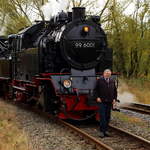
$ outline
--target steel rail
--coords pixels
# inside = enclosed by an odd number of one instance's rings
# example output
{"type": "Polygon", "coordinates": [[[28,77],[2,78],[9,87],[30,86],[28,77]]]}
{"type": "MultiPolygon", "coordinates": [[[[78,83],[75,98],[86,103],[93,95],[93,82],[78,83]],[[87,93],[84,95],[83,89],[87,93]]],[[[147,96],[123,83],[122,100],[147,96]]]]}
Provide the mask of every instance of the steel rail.
{"type": "Polygon", "coordinates": [[[124,106],[121,106],[121,108],[134,111],[145,114],[149,114],[150,116],[150,106],[148,105],[137,103],[128,103],[124,106]]]}
{"type": "Polygon", "coordinates": [[[59,122],[73,131],[76,131],[74,132],[78,133],[79,136],[81,136],[86,139],[91,141],[96,147],[97,149],[101,149],[102,148],[108,150],[113,150],[113,149],[99,140],[94,137],[90,135],[84,131],[71,124],[66,122],[62,120],[58,120],[59,122]]]}
{"type": "Polygon", "coordinates": [[[113,130],[117,130],[115,131],[122,133],[120,134],[124,134],[133,138],[138,141],[143,143],[145,145],[149,147],[150,147],[150,141],[140,136],[134,134],[130,132],[120,128],[116,127],[111,124],[109,125],[111,129],[112,128],[113,130]]]}
{"type": "MultiPolygon", "coordinates": [[[[79,136],[80,137],[81,137],[85,140],[87,140],[90,144],[94,145],[96,149],[100,150],[102,149],[109,150],[113,150],[113,148],[104,143],[93,136],[92,136],[85,131],[84,131],[81,129],[63,120],[57,118],[49,114],[50,113],[43,112],[36,108],[28,107],[30,106],[25,104],[19,103],[19,104],[15,102],[11,102],[9,101],[10,103],[16,105],[16,103],[19,108],[21,105],[21,108],[26,109],[32,112],[37,113],[41,116],[47,119],[52,119],[58,123],[58,124],[62,125],[68,129],[69,129],[79,136]]],[[[131,137],[140,142],[145,143],[143,144],[149,147],[150,147],[150,141],[147,140],[143,138],[132,133],[120,128],[114,126],[110,124],[110,129],[111,127],[114,131],[115,130],[121,134],[123,134],[131,137]]]]}
{"type": "Polygon", "coordinates": [[[69,130],[70,130],[75,134],[76,134],[81,137],[86,141],[87,141],[92,145],[94,145],[97,150],[113,150],[113,149],[99,140],[85,132],[73,125],[69,123],[68,123],[65,121],[55,117],[46,112],[42,112],[42,111],[34,107],[30,107],[29,105],[21,103],[19,103],[11,101],[3,100],[14,105],[18,107],[32,112],[37,114],[46,119],[51,119],[60,125],[62,125],[68,129],[69,130]]]}
{"type": "MultiPolygon", "coordinates": [[[[107,145],[111,147],[113,148],[111,149],[118,149],[114,146],[113,145],[112,139],[113,140],[114,138],[121,137],[119,138],[124,137],[123,141],[124,139],[127,142],[124,148],[125,149],[130,147],[131,144],[131,148],[132,147],[131,149],[133,148],[131,143],[130,142],[131,139],[136,145],[137,143],[137,148],[139,144],[140,145],[142,145],[140,146],[146,150],[148,150],[150,146],[150,141],[140,136],[134,134],[124,129],[120,128],[117,127],[112,125],[111,123],[109,126],[109,127],[112,133],[113,133],[112,137],[110,134],[110,137],[108,137],[111,142],[109,144],[109,142],[106,138],[106,144],[105,142],[105,138],[101,141],[103,142],[107,145]],[[128,141],[130,144],[128,146],[128,141]]],[[[93,134],[93,125],[91,129],[87,125],[83,126],[78,125],[78,128],[91,135],[96,135],[95,137],[99,140],[99,136],[98,138],[97,133],[95,133],[93,134]],[[86,126],[87,128],[89,130],[86,130],[86,126]]],[[[97,125],[95,126],[94,124],[94,129],[96,129],[96,130],[100,127],[97,125]]]]}

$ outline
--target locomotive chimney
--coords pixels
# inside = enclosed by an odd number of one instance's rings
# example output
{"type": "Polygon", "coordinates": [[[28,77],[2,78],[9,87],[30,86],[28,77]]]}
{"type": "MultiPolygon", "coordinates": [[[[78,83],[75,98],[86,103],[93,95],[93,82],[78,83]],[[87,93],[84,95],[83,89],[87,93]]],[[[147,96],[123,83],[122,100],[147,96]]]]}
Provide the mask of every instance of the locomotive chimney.
{"type": "Polygon", "coordinates": [[[86,19],[85,18],[85,7],[75,7],[71,9],[73,10],[72,13],[73,11],[72,15],[72,19],[73,21],[78,20],[86,19]]]}

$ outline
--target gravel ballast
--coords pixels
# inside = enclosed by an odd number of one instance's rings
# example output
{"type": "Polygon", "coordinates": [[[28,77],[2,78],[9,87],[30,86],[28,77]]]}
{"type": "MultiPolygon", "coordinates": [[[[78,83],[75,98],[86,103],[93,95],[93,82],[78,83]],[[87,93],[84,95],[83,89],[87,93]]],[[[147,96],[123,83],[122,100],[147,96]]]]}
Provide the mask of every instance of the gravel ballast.
{"type": "MultiPolygon", "coordinates": [[[[27,135],[30,150],[64,150],[62,149],[69,150],[85,150],[89,149],[91,150],[95,148],[93,147],[83,140],[83,138],[77,137],[79,136],[73,134],[62,126],[58,124],[54,121],[50,119],[49,120],[41,117],[39,115],[24,109],[16,107],[16,106],[6,103],[6,108],[9,104],[9,109],[11,109],[15,112],[16,116],[14,121],[17,122],[18,127],[27,135]]],[[[142,114],[126,110],[121,109],[121,112],[112,112],[112,117],[111,122],[114,126],[122,128],[130,132],[143,137],[146,139],[150,140],[150,123],[149,116],[147,115],[142,114]]],[[[97,134],[99,133],[98,129],[97,131],[96,130],[97,134]]]]}
{"type": "Polygon", "coordinates": [[[37,114],[10,104],[4,102],[6,107],[9,105],[9,109],[12,109],[16,115],[15,120],[13,121],[17,122],[17,125],[19,129],[23,130],[27,137],[30,150],[85,150],[90,149],[90,150],[94,149],[94,147],[86,142],[84,139],[74,134],[73,134],[62,126],[58,124],[53,120],[49,119],[49,120],[42,117],[37,114]]]}

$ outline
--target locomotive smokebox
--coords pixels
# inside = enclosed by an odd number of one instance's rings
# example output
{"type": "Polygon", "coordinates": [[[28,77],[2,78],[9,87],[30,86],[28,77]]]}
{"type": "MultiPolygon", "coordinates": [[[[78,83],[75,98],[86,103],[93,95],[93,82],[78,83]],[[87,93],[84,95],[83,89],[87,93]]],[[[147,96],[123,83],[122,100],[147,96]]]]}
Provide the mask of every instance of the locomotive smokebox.
{"type": "Polygon", "coordinates": [[[72,10],[73,13],[72,14],[72,19],[73,21],[77,20],[81,20],[85,19],[85,7],[76,7],[72,8],[73,12],[72,10]]]}

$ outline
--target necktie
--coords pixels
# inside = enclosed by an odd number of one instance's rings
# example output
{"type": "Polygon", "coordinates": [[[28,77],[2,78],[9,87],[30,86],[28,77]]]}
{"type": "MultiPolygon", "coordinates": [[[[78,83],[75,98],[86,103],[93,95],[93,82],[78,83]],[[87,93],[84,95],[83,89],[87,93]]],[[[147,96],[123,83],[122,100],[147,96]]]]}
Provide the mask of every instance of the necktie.
{"type": "Polygon", "coordinates": [[[106,82],[109,83],[109,78],[106,78],[106,82]]]}

